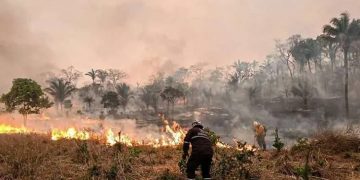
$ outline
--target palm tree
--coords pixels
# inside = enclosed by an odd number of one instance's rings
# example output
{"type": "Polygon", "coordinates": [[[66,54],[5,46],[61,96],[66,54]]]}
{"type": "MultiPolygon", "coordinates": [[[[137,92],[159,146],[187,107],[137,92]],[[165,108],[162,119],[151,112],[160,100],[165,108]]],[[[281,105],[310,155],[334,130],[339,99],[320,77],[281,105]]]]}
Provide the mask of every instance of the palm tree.
{"type": "Polygon", "coordinates": [[[63,105],[65,100],[69,97],[71,96],[71,95],[76,89],[70,82],[66,82],[62,79],[53,79],[49,81],[49,87],[44,89],[46,90],[45,91],[53,97],[57,107],[58,107],[59,104],[62,111],[63,108],[63,105]]]}
{"type": "Polygon", "coordinates": [[[131,92],[130,90],[130,86],[129,86],[125,83],[122,83],[118,84],[115,88],[118,94],[120,99],[120,103],[123,108],[124,112],[125,111],[128,103],[130,99],[131,98],[133,97],[131,92]]]}
{"type": "Polygon", "coordinates": [[[312,72],[311,69],[310,61],[313,60],[316,65],[316,60],[320,55],[321,52],[320,47],[317,41],[313,39],[309,38],[307,39],[303,40],[299,40],[301,41],[295,43],[295,44],[290,50],[290,52],[294,58],[300,65],[300,70],[303,71],[304,69],[305,64],[307,64],[309,69],[310,74],[312,72]]]}
{"type": "Polygon", "coordinates": [[[91,71],[87,72],[85,75],[89,76],[92,80],[93,84],[95,84],[95,80],[97,76],[97,70],[91,69],[91,71]]]}
{"type": "Polygon", "coordinates": [[[318,36],[317,40],[322,44],[325,49],[326,53],[325,53],[330,59],[331,67],[332,72],[334,69],[336,58],[336,56],[338,48],[338,44],[334,38],[330,36],[324,34],[319,36],[318,36]]]}
{"type": "Polygon", "coordinates": [[[348,73],[349,69],[348,64],[348,56],[350,48],[353,42],[357,40],[360,36],[360,21],[358,20],[354,20],[350,21],[350,19],[349,14],[345,13],[341,13],[340,18],[333,18],[330,22],[330,24],[324,26],[323,29],[323,33],[328,36],[333,38],[338,42],[341,49],[342,49],[344,58],[345,80],[345,94],[344,98],[345,100],[345,104],[346,118],[349,119],[349,108],[348,95],[349,77],[348,73]]]}

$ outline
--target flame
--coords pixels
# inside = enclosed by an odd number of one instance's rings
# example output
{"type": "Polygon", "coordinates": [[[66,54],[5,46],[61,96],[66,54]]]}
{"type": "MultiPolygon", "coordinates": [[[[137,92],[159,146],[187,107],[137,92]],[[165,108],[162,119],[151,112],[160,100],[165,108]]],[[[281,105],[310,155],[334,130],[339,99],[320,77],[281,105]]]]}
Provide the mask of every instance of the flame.
{"type": "MultiPolygon", "coordinates": [[[[101,132],[93,132],[89,130],[82,130],[71,127],[65,130],[55,129],[51,129],[51,140],[55,141],[61,139],[73,139],[86,140],[90,139],[105,140],[107,144],[111,146],[117,143],[124,144],[128,146],[145,145],[151,146],[156,148],[166,146],[174,146],[182,144],[185,136],[186,132],[177,122],[173,121],[171,127],[169,121],[162,117],[164,126],[162,131],[159,137],[155,138],[150,135],[146,137],[132,137],[124,133],[120,132],[114,132],[111,128],[101,132]]],[[[0,134],[3,133],[9,134],[18,133],[31,133],[29,132],[40,133],[38,132],[32,131],[23,127],[22,128],[18,128],[4,124],[0,124],[0,134]]],[[[256,151],[256,148],[253,146],[245,144],[244,146],[240,147],[233,147],[224,143],[219,142],[215,145],[220,148],[235,148],[240,151],[245,150],[256,151]]]]}
{"type": "Polygon", "coordinates": [[[56,129],[53,129],[51,132],[51,138],[52,140],[67,139],[73,139],[88,140],[90,137],[90,133],[86,131],[81,131],[77,130],[74,128],[69,128],[65,131],[60,130],[56,129]]]}
{"type": "Polygon", "coordinates": [[[29,132],[26,128],[22,127],[23,128],[18,128],[3,124],[0,124],[0,134],[8,134],[21,133],[25,133],[29,132]]]}

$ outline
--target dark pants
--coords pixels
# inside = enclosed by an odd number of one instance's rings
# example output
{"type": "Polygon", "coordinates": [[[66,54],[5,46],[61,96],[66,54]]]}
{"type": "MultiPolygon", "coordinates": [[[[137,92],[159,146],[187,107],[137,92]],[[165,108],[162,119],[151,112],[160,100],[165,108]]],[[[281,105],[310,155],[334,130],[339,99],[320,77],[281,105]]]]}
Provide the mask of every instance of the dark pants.
{"type": "Polygon", "coordinates": [[[187,171],[186,169],[187,177],[190,179],[195,179],[195,172],[199,165],[201,166],[202,177],[205,178],[211,178],[210,174],[210,170],[212,159],[212,154],[208,155],[192,154],[191,155],[187,163],[187,171]]]}

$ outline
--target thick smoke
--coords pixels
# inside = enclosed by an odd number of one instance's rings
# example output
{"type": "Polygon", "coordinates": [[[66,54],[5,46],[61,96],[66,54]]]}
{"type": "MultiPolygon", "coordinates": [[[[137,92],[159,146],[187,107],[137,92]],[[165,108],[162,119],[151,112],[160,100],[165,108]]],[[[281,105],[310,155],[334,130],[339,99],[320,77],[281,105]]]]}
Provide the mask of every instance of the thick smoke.
{"type": "Polygon", "coordinates": [[[29,26],[29,22],[23,9],[17,7],[6,1],[2,1],[0,7],[0,72],[0,80],[1,84],[0,88],[0,92],[6,91],[10,86],[13,78],[22,77],[30,77],[38,80],[40,72],[48,71],[55,68],[51,60],[52,54],[45,43],[45,42],[35,36],[29,26]]]}
{"type": "Polygon", "coordinates": [[[38,73],[53,67],[65,68],[72,65],[85,72],[92,68],[99,68],[106,69],[115,67],[127,71],[129,75],[128,81],[134,84],[138,82],[142,83],[147,81],[147,77],[153,73],[145,63],[150,60],[157,59],[156,63],[164,63],[170,60],[182,67],[201,62],[206,62],[214,66],[229,64],[238,58],[251,60],[255,59],[260,60],[273,49],[273,39],[284,39],[293,34],[300,33],[307,37],[315,36],[320,33],[318,26],[347,9],[355,17],[360,15],[358,9],[360,2],[356,0],[334,1],[321,0],[315,2],[310,0],[296,1],[278,0],[265,2],[261,0],[197,1],[186,2],[177,0],[163,1],[131,0],[86,1],[78,0],[51,1],[45,0],[32,1],[10,0],[4,0],[0,2],[1,76],[1,92],[8,88],[12,78],[22,76],[34,76],[38,73]]]}

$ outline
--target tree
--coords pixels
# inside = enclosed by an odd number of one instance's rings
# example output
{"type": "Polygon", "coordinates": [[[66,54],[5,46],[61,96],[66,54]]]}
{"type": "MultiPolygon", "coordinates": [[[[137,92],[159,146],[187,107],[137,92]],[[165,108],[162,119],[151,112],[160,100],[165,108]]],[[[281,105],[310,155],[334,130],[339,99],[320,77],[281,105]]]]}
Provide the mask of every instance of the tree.
{"type": "Polygon", "coordinates": [[[77,82],[77,81],[81,76],[82,75],[80,71],[76,70],[73,66],[71,66],[66,69],[62,69],[61,72],[62,73],[61,77],[64,81],[69,83],[75,86],[77,82]]]}
{"type": "Polygon", "coordinates": [[[181,91],[170,86],[166,87],[160,94],[160,97],[165,101],[167,101],[167,111],[169,115],[169,109],[171,103],[172,107],[174,107],[175,101],[179,98],[183,97],[184,95],[181,91]]]}
{"type": "Polygon", "coordinates": [[[95,84],[95,80],[97,76],[96,75],[97,70],[91,69],[91,71],[87,72],[85,75],[89,76],[92,80],[92,83],[95,84]]]}
{"type": "Polygon", "coordinates": [[[255,64],[252,63],[242,62],[239,60],[235,62],[234,63],[232,66],[235,70],[233,73],[229,74],[228,84],[234,91],[237,90],[239,85],[245,81],[253,77],[255,72],[255,64]]]}
{"type": "Polygon", "coordinates": [[[348,98],[349,76],[348,57],[348,56],[350,48],[353,42],[360,38],[360,20],[354,20],[350,21],[350,19],[349,14],[345,13],[342,13],[339,18],[333,18],[330,22],[330,24],[324,26],[323,28],[323,32],[325,35],[334,39],[339,43],[339,45],[343,52],[344,59],[345,79],[344,90],[344,94],[346,118],[349,119],[349,112],[350,114],[348,98]]]}
{"type": "Polygon", "coordinates": [[[317,58],[320,56],[321,50],[319,45],[316,40],[309,38],[307,39],[298,41],[295,44],[290,50],[291,53],[294,58],[300,65],[300,71],[302,72],[304,69],[304,65],[307,64],[310,73],[312,72],[311,67],[310,61],[312,60],[316,63],[317,58]]]}
{"type": "Polygon", "coordinates": [[[114,87],[115,87],[119,80],[120,80],[126,77],[127,75],[126,73],[120,70],[116,69],[108,69],[108,76],[109,80],[113,86],[114,87]]]}
{"type": "Polygon", "coordinates": [[[124,111],[126,111],[126,108],[131,97],[133,97],[131,92],[130,90],[130,86],[125,83],[120,83],[122,84],[118,84],[115,88],[120,98],[120,104],[123,108],[124,111]]]}
{"type": "Polygon", "coordinates": [[[62,79],[53,79],[48,82],[49,83],[49,87],[47,88],[45,88],[45,93],[46,92],[52,96],[55,102],[57,108],[58,108],[59,104],[62,111],[64,103],[64,102],[67,98],[71,96],[71,94],[77,89],[71,83],[62,79]]]}
{"type": "Polygon", "coordinates": [[[34,81],[30,79],[24,79],[20,78],[13,81],[13,85],[10,91],[6,94],[2,95],[0,100],[5,103],[6,109],[7,111],[11,112],[16,109],[18,109],[18,112],[23,115],[24,119],[24,126],[26,126],[26,122],[28,114],[39,114],[41,109],[50,108],[52,104],[47,97],[43,92],[40,85],[39,85],[34,81]]]}
{"type": "Polygon", "coordinates": [[[120,104],[118,97],[118,94],[116,92],[110,91],[106,93],[105,93],[102,98],[101,103],[102,105],[103,103],[104,108],[110,108],[110,113],[115,114],[116,112],[116,110],[120,104]]]}
{"type": "Polygon", "coordinates": [[[291,91],[295,97],[296,96],[302,98],[303,102],[303,105],[304,109],[308,109],[309,101],[317,92],[316,88],[310,83],[308,79],[304,78],[299,78],[297,83],[295,83],[292,87],[291,91]]]}
{"type": "Polygon", "coordinates": [[[89,111],[91,109],[93,101],[94,102],[95,101],[93,97],[89,96],[86,96],[83,100],[83,102],[87,104],[89,111]]]}
{"type": "Polygon", "coordinates": [[[278,52],[277,57],[287,66],[291,79],[293,79],[295,67],[294,61],[291,58],[291,53],[290,51],[297,41],[298,42],[301,38],[301,36],[299,35],[294,35],[288,38],[286,43],[281,43],[278,39],[276,42],[276,48],[278,52]]]}
{"type": "Polygon", "coordinates": [[[146,108],[147,111],[149,108],[150,105],[151,107],[152,99],[152,93],[149,88],[148,89],[146,85],[145,87],[141,89],[140,100],[145,104],[146,108]]]}
{"type": "Polygon", "coordinates": [[[329,57],[331,65],[331,70],[334,71],[334,67],[336,62],[336,56],[338,48],[339,48],[338,43],[337,43],[335,38],[324,34],[319,36],[318,35],[317,40],[323,43],[320,44],[323,44],[323,48],[325,52],[325,56],[329,57]]]}
{"type": "Polygon", "coordinates": [[[108,78],[108,72],[106,70],[102,70],[100,69],[96,71],[96,76],[100,79],[100,83],[103,84],[105,83],[107,78],[108,78]]]}

